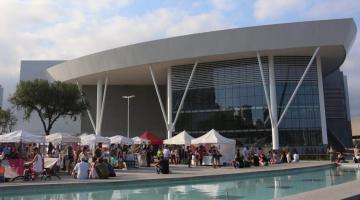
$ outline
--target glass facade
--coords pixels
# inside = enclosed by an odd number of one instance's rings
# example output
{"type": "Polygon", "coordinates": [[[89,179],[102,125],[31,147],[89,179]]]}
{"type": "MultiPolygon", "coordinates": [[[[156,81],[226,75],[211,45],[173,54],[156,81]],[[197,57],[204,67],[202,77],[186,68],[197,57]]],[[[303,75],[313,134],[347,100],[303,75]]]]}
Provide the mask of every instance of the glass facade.
{"type": "MultiPolygon", "coordinates": [[[[224,136],[237,139],[240,143],[248,145],[259,143],[271,143],[271,126],[258,64],[256,58],[243,59],[199,64],[195,73],[178,120],[175,129],[177,131],[187,130],[191,134],[196,137],[201,135],[213,128],[217,130],[224,136]]],[[[309,75],[305,79],[279,128],[279,137],[281,146],[314,145],[321,145],[321,135],[318,90],[316,74],[316,66],[312,66],[309,75]]],[[[274,63],[279,65],[279,69],[274,72],[278,74],[276,84],[278,109],[279,118],[288,100],[305,68],[307,63],[302,66],[303,62],[309,61],[308,57],[298,57],[294,60],[289,59],[289,57],[274,57],[274,63]],[[294,66],[292,62],[296,62],[300,67],[294,66]],[[296,68],[302,68],[302,70],[292,70],[296,68]]],[[[180,103],[185,87],[193,66],[190,65],[172,67],[173,109],[174,118],[180,103]]],[[[268,62],[267,57],[263,57],[262,60],[266,82],[268,82],[268,62]]]]}

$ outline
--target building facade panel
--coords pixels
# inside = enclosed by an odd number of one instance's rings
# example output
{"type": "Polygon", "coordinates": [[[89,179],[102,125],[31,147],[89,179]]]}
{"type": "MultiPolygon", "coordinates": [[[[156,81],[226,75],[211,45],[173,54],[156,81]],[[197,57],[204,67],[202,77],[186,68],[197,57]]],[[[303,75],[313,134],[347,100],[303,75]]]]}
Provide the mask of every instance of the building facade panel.
{"type": "MultiPolygon", "coordinates": [[[[213,128],[230,137],[235,138],[240,142],[247,145],[254,144],[260,140],[266,143],[271,141],[271,126],[260,74],[258,62],[256,58],[241,59],[208,63],[200,63],[196,71],[178,121],[176,125],[176,131],[187,130],[194,136],[198,136],[213,128]]],[[[317,146],[322,145],[320,120],[316,62],[313,63],[300,88],[279,127],[280,146],[317,146]]],[[[278,116],[280,116],[311,58],[307,56],[275,56],[274,58],[277,98],[278,116]]],[[[176,114],[186,84],[192,69],[192,64],[185,66],[172,66],[173,108],[173,114],[176,114]]],[[[268,89],[268,57],[262,57],[262,62],[268,89]]]]}

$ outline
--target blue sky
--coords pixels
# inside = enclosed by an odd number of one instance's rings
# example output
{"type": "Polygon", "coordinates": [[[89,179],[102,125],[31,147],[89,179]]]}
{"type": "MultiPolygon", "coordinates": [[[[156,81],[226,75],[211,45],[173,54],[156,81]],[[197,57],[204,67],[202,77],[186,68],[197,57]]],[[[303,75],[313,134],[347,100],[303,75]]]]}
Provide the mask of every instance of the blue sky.
{"type": "MultiPolygon", "coordinates": [[[[13,92],[19,79],[20,61],[36,59],[48,60],[70,59],[107,49],[145,41],[167,37],[237,27],[243,27],[279,23],[325,19],[344,18],[353,17],[359,27],[360,23],[360,0],[223,0],[161,0],[80,0],[74,1],[56,0],[0,0],[0,83],[5,89],[5,99],[13,92]]],[[[347,59],[341,68],[348,77],[350,97],[351,111],[353,116],[360,116],[360,65],[360,39],[359,34],[347,59]]],[[[10,106],[6,102],[4,106],[10,106]]]]}

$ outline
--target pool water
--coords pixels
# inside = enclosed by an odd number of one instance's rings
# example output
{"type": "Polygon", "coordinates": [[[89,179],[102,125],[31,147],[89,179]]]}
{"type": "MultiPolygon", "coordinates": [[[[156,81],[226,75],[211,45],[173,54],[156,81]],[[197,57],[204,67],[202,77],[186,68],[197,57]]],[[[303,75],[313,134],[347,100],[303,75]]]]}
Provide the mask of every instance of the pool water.
{"type": "Polygon", "coordinates": [[[32,200],[52,199],[93,200],[121,199],[142,200],[174,200],[197,199],[223,199],[227,200],[234,199],[276,199],[285,196],[339,184],[355,180],[360,178],[360,170],[336,167],[327,167],[324,168],[301,170],[264,173],[247,176],[235,175],[230,178],[225,178],[226,180],[219,178],[202,181],[189,181],[185,183],[160,185],[155,182],[152,186],[140,187],[119,188],[115,186],[110,188],[102,189],[91,189],[87,191],[73,191],[71,192],[63,190],[54,191],[42,194],[41,191],[36,194],[20,194],[21,190],[17,195],[8,195],[2,196],[0,191],[0,200],[23,200],[27,199],[32,200]]]}

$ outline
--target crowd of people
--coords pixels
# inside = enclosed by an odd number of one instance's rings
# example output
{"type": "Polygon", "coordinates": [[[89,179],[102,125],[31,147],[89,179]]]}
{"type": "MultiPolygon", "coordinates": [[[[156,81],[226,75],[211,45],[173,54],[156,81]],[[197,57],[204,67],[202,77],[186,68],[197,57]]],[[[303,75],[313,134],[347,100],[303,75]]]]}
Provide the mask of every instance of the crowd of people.
{"type": "MultiPolygon", "coordinates": [[[[204,164],[210,165],[204,161],[205,155],[208,163],[210,157],[210,162],[213,168],[218,168],[224,165],[220,162],[222,155],[217,146],[189,146],[163,145],[156,146],[150,145],[136,145],[131,146],[114,144],[105,147],[100,143],[92,150],[87,146],[72,145],[62,146],[55,146],[49,142],[46,151],[44,147],[33,144],[27,145],[21,149],[15,144],[2,144],[0,148],[0,182],[4,181],[5,168],[1,164],[1,160],[22,158],[30,161],[24,173],[31,174],[31,178],[36,178],[40,174],[44,172],[44,160],[43,155],[47,157],[59,158],[58,166],[76,179],[107,179],[105,178],[116,176],[115,169],[120,169],[125,170],[130,166],[139,165],[137,156],[143,157],[144,161],[143,166],[149,167],[154,166],[157,173],[167,174],[171,173],[169,165],[187,164],[188,167],[196,166],[200,166],[204,164]],[[41,152],[47,152],[42,155],[41,152]],[[24,154],[19,152],[25,152],[24,154]]],[[[299,154],[296,149],[291,150],[270,150],[265,152],[262,148],[253,148],[243,147],[236,150],[235,157],[231,163],[234,168],[241,168],[253,166],[265,166],[284,163],[299,162],[299,154]]],[[[345,157],[342,152],[338,152],[336,156],[330,157],[334,162],[340,163],[345,161],[345,157]]],[[[354,163],[360,163],[360,149],[356,146],[354,149],[354,163]]],[[[330,155],[334,155],[330,148],[330,155]]]]}
{"type": "Polygon", "coordinates": [[[274,164],[288,163],[295,162],[299,162],[299,155],[296,149],[291,150],[293,151],[282,150],[279,154],[279,151],[273,150],[269,150],[267,153],[262,150],[262,148],[257,148],[256,151],[254,150],[249,151],[249,147],[245,147],[241,149],[243,150],[237,149],[235,156],[235,158],[232,162],[233,167],[235,168],[239,168],[250,167],[251,165],[256,166],[268,166],[269,164],[273,165],[274,164]]]}

